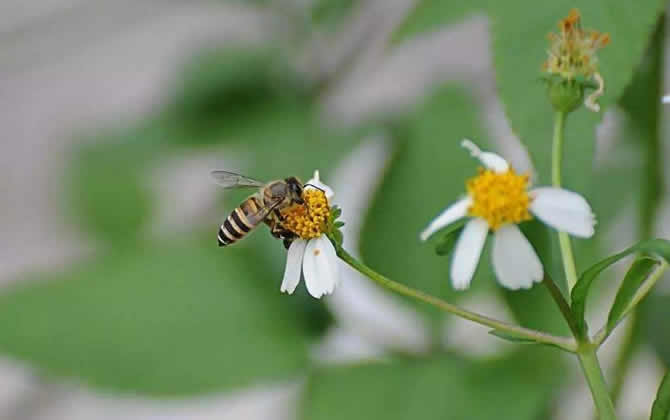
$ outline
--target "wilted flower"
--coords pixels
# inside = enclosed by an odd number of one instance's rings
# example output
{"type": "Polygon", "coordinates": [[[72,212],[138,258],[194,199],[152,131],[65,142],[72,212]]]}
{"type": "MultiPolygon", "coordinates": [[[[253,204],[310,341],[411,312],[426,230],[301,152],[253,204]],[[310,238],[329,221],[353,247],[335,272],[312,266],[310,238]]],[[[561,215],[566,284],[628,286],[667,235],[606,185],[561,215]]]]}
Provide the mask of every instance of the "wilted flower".
{"type": "Polygon", "coordinates": [[[338,260],[334,246],[327,236],[331,209],[329,202],[334,196],[332,189],[320,181],[319,172],[315,170],[314,177],[307,182],[303,192],[304,205],[295,205],[282,211],[284,218],[283,226],[298,236],[291,244],[288,250],[285,271],[280,291],[292,294],[300,281],[301,271],[304,276],[306,288],[311,295],[316,298],[332,293],[338,282],[338,260]]]}
{"type": "Polygon", "coordinates": [[[581,195],[561,188],[545,187],[529,189],[529,175],[517,174],[503,158],[496,154],[482,151],[469,140],[463,140],[462,145],[484,164],[477,175],[466,182],[467,195],[450,206],[434,219],[420,235],[421,240],[425,240],[439,230],[467,216],[471,218],[465,225],[454,250],[450,273],[454,288],[462,290],[468,288],[475,271],[489,231],[493,231],[492,263],[498,281],[504,286],[511,289],[528,288],[543,278],[543,266],[531,244],[520,231],[517,224],[531,219],[533,215],[551,227],[581,237],[593,236],[595,221],[590,206],[581,195]]]}
{"type": "Polygon", "coordinates": [[[586,82],[595,83],[596,90],[586,99],[585,104],[589,109],[597,112],[600,108],[596,101],[604,93],[604,80],[598,72],[598,59],[596,54],[598,50],[606,46],[610,41],[610,36],[595,30],[584,30],[581,26],[581,17],[578,9],[572,9],[567,17],[559,21],[558,27],[560,31],[558,34],[550,33],[548,37],[551,43],[548,53],[548,58],[543,64],[543,70],[551,76],[556,76],[560,79],[558,83],[554,81],[551,86],[555,89],[550,92],[554,106],[558,103],[569,111],[571,106],[575,106],[581,102],[584,87],[591,87],[586,82]],[[577,89],[565,90],[570,87],[577,89]],[[572,102],[564,103],[570,99],[572,102]]]}

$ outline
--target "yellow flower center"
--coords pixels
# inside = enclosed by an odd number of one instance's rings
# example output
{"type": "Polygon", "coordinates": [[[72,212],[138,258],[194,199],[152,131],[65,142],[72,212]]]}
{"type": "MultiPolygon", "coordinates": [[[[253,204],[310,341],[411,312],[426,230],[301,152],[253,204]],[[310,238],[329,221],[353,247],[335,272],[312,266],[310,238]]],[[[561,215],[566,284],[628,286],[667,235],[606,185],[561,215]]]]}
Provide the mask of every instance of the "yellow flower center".
{"type": "Polygon", "coordinates": [[[284,216],[283,226],[303,239],[311,239],[319,237],[325,232],[330,210],[329,204],[324,192],[317,189],[309,189],[303,191],[302,198],[306,204],[295,204],[281,211],[283,218],[284,216]]]}
{"type": "Polygon", "coordinates": [[[557,34],[550,33],[549,38],[551,45],[548,58],[543,65],[545,71],[552,74],[558,74],[562,77],[570,80],[580,75],[588,78],[597,72],[597,61],[596,52],[608,44],[610,40],[609,34],[603,34],[595,30],[583,30],[581,26],[581,17],[578,9],[573,9],[568,16],[560,21],[558,25],[561,33],[557,34]]]}
{"type": "Polygon", "coordinates": [[[526,174],[520,176],[511,168],[502,174],[480,168],[478,175],[467,181],[466,186],[473,203],[468,210],[469,216],[480,217],[486,220],[493,231],[508,223],[518,223],[531,219],[531,215],[528,210],[531,201],[527,191],[530,177],[526,174]]]}

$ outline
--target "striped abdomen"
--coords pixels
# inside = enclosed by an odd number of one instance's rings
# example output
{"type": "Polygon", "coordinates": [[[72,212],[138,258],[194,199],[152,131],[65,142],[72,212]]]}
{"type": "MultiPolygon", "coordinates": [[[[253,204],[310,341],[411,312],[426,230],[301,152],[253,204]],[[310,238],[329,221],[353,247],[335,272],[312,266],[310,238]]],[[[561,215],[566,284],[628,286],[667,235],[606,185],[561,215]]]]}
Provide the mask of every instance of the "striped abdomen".
{"type": "Polygon", "coordinates": [[[218,242],[219,246],[227,246],[241,239],[265,218],[266,212],[262,203],[255,195],[245,200],[241,205],[234,209],[221,226],[218,232],[218,242]]]}

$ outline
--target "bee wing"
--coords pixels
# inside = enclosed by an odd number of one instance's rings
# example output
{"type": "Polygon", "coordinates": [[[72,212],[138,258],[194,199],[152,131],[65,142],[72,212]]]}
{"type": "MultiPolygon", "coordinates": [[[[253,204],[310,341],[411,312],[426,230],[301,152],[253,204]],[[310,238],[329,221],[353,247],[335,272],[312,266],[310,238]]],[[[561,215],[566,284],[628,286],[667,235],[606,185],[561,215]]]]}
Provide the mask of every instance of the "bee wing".
{"type": "Polygon", "coordinates": [[[265,185],[264,182],[232,172],[223,170],[211,170],[211,175],[219,185],[226,189],[241,188],[261,187],[265,185]]]}

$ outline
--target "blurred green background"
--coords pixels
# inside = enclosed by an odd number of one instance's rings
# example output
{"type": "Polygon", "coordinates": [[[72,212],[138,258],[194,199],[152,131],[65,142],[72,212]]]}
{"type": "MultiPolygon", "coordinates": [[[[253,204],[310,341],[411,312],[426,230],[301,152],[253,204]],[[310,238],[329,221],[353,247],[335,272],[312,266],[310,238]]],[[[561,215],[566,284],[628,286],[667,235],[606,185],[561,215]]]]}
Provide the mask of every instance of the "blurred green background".
{"type": "MultiPolygon", "coordinates": [[[[0,241],[0,350],[7,379],[0,394],[0,418],[33,419],[179,418],[394,419],[565,419],[590,417],[591,403],[575,363],[552,349],[510,344],[486,335],[485,329],[449,320],[427,307],[387,295],[343,267],[341,286],[332,297],[317,302],[300,285],[293,296],[279,294],[286,251],[263,227],[232,248],[217,249],[215,235],[220,222],[246,193],[224,193],[209,180],[209,170],[219,167],[267,180],[295,175],[307,180],[316,168],[335,190],[347,224],[345,244],[374,268],[400,282],[526,326],[568,334],[545,289],[509,293],[497,286],[485,254],[470,292],[456,293],[448,286],[448,258],[435,255],[432,243],[420,244],[416,235],[433,216],[464,191],[464,183],[477,166],[458,145],[463,136],[507,155],[521,170],[534,170],[537,184],[548,183],[552,115],[539,76],[547,45],[546,35],[573,6],[581,8],[585,25],[611,34],[612,42],[599,56],[607,88],[601,116],[580,109],[568,122],[564,185],[589,197],[599,220],[596,238],[576,243],[580,269],[636,240],[669,233],[665,161],[670,158],[659,101],[665,73],[664,1],[556,1],[542,6],[527,0],[500,2],[329,0],[192,3],[164,2],[61,2],[41,8],[10,1],[0,36],[0,49],[8,59],[0,65],[0,126],[7,128],[0,160],[7,172],[0,183],[7,196],[0,208],[6,233],[0,241]],[[230,399],[260,389],[263,395],[232,403],[230,399]]],[[[619,407],[625,418],[644,418],[664,364],[670,362],[669,295],[660,290],[645,305],[631,333],[635,344],[622,353],[611,343],[605,356],[611,382],[643,365],[638,394],[625,389],[619,407]]],[[[563,281],[553,236],[529,222],[528,231],[554,278],[563,281]]],[[[622,274],[614,268],[600,283],[602,299],[589,302],[594,317],[611,296],[622,274]]]]}

